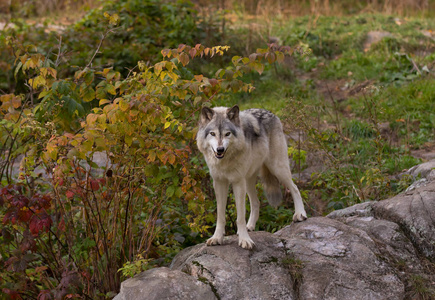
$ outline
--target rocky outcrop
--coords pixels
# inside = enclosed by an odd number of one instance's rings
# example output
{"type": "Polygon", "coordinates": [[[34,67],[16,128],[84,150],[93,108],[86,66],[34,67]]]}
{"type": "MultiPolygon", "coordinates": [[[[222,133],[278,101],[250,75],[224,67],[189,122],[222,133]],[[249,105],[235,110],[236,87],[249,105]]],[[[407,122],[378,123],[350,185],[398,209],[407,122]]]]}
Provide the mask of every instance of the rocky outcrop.
{"type": "Polygon", "coordinates": [[[414,182],[407,188],[407,192],[412,190],[421,186],[424,186],[430,182],[435,180],[435,159],[434,159],[427,162],[414,166],[400,176],[406,175],[411,176],[414,180],[414,182]]]}
{"type": "Polygon", "coordinates": [[[252,250],[245,250],[237,246],[237,236],[227,237],[224,245],[208,247],[203,243],[181,251],[175,258],[169,268],[157,268],[143,273],[122,283],[120,294],[114,299],[199,299],[203,300],[212,299],[364,299],[435,299],[435,181],[430,181],[425,185],[383,201],[363,203],[332,213],[326,217],[311,218],[303,222],[292,224],[273,234],[265,232],[252,232],[251,236],[257,246],[252,250]]]}
{"type": "Polygon", "coordinates": [[[173,270],[163,267],[150,270],[142,273],[122,283],[122,292],[114,299],[121,300],[145,299],[149,300],[170,299],[179,300],[204,299],[215,299],[215,295],[209,285],[195,278],[177,270],[173,270]]]}

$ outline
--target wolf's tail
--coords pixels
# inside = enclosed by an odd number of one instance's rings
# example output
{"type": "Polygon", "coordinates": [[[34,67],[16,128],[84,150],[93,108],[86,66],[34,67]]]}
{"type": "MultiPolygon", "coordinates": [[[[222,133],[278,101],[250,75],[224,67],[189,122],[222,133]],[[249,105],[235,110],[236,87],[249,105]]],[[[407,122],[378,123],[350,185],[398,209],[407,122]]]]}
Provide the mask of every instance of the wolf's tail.
{"type": "Polygon", "coordinates": [[[282,203],[282,194],[278,178],[270,172],[270,170],[265,166],[263,166],[260,173],[261,180],[263,184],[264,190],[267,198],[270,205],[275,208],[282,203]]]}

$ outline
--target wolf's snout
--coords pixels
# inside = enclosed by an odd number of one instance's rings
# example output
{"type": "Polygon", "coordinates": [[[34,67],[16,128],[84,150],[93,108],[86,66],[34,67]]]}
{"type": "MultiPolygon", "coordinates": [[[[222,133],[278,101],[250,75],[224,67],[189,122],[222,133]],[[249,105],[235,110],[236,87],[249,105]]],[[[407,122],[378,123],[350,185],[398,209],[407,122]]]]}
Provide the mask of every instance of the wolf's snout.
{"type": "Polygon", "coordinates": [[[219,159],[222,159],[224,157],[225,153],[225,147],[217,147],[215,153],[215,157],[219,159]]]}

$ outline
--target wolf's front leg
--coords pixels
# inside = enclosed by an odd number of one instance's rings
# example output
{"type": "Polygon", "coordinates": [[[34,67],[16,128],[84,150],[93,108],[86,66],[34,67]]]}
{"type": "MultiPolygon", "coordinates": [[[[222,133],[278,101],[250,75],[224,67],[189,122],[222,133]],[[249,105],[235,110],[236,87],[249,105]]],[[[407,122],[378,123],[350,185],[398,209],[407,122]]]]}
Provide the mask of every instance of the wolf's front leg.
{"type": "Polygon", "coordinates": [[[253,241],[250,237],[248,233],[246,222],[246,182],[243,180],[233,184],[233,189],[235,197],[237,214],[237,226],[239,238],[239,246],[245,249],[252,249],[255,245],[253,241]]]}
{"type": "Polygon", "coordinates": [[[213,184],[214,186],[217,203],[217,222],[215,232],[213,236],[209,239],[208,239],[206,243],[208,246],[220,244],[223,244],[223,239],[225,232],[225,213],[227,201],[228,192],[229,184],[227,181],[218,180],[214,180],[213,184]]]}

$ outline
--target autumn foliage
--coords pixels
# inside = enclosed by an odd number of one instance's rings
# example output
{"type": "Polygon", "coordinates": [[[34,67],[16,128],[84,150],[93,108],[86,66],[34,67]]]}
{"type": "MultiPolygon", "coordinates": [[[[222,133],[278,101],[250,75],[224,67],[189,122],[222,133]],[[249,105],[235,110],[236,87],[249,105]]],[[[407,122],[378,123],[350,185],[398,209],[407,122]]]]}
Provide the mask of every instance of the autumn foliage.
{"type": "MultiPolygon", "coordinates": [[[[266,65],[282,62],[285,56],[303,50],[271,44],[265,49],[259,49],[248,57],[234,56],[227,67],[217,70],[213,76],[194,74],[188,67],[192,60],[203,61],[227,54],[228,46],[180,45],[174,49],[162,49],[163,60],[154,64],[141,61],[125,76],[111,67],[92,67],[92,62],[99,47],[86,65],[79,67],[72,73],[63,71],[59,60],[39,52],[36,46],[25,46],[11,37],[8,44],[15,50],[14,71],[15,77],[24,77],[29,94],[10,93],[0,96],[2,154],[10,158],[0,168],[7,184],[0,191],[0,204],[3,217],[1,257],[4,269],[1,273],[0,286],[3,292],[13,299],[111,298],[118,290],[122,279],[154,266],[166,263],[182,248],[202,241],[214,220],[212,205],[209,177],[194,143],[198,113],[203,105],[211,105],[227,93],[250,92],[254,87],[243,80],[245,74],[252,72],[262,73],[266,65]],[[10,171],[15,160],[21,160],[19,178],[14,178],[10,171]]],[[[107,28],[104,39],[120,21],[118,16],[106,13],[107,28]]],[[[58,55],[62,52],[59,44],[58,55]]]]}

